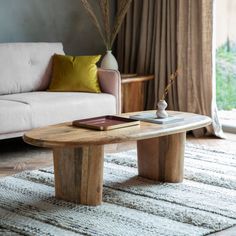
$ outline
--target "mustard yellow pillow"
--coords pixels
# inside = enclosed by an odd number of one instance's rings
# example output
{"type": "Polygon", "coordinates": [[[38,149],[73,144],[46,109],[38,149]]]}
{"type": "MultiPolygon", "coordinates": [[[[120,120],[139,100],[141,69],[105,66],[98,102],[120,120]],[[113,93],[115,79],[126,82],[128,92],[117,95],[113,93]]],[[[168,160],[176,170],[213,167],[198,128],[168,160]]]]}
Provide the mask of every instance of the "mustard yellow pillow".
{"type": "Polygon", "coordinates": [[[53,63],[52,80],[49,87],[48,91],[57,91],[72,92],[76,91],[85,92],[92,92],[99,93],[101,92],[98,81],[97,74],[97,68],[96,64],[99,60],[101,56],[100,55],[92,56],[69,56],[59,55],[55,54],[53,58],[53,63]]]}

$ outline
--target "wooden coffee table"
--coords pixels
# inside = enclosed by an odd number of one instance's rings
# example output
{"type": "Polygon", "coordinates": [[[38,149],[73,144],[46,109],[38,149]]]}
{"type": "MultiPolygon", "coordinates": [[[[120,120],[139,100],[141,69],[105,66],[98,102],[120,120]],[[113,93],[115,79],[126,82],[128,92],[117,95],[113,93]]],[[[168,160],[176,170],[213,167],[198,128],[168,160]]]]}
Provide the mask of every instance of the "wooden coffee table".
{"type": "MultiPolygon", "coordinates": [[[[24,141],[35,146],[53,148],[55,187],[55,196],[59,199],[87,205],[98,205],[102,203],[103,175],[104,147],[105,144],[119,143],[129,141],[137,141],[138,163],[138,174],[143,177],[159,181],[176,183],[183,181],[184,154],[186,135],[186,131],[203,127],[211,124],[211,119],[208,117],[191,113],[187,113],[168,111],[169,114],[181,117],[184,117],[184,121],[162,125],[144,122],[140,122],[139,126],[130,127],[107,131],[99,131],[74,127],[71,122],[35,129],[24,134],[24,141]]],[[[125,117],[135,113],[127,113],[121,115],[125,117]]]]}

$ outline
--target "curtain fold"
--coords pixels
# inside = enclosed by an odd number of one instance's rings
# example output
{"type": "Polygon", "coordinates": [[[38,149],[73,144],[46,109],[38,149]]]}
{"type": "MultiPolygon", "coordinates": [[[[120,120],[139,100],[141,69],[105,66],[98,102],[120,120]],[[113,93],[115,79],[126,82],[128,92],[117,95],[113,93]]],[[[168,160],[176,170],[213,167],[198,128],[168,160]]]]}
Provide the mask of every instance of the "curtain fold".
{"type": "MultiPolygon", "coordinates": [[[[145,105],[146,109],[155,109],[157,101],[164,91],[164,89],[168,81],[169,75],[177,69],[176,41],[177,41],[176,31],[177,23],[176,15],[177,9],[177,2],[172,0],[134,0],[128,12],[124,22],[118,35],[117,48],[117,58],[120,70],[123,73],[155,74],[155,80],[148,82],[146,88],[145,105]]],[[[177,100],[168,95],[171,101],[168,101],[169,109],[174,109],[174,104],[177,100]]],[[[170,94],[177,90],[172,88],[170,94]]],[[[176,97],[176,92],[173,93],[176,97]]]]}
{"type": "Polygon", "coordinates": [[[223,137],[222,129],[218,118],[215,97],[214,95],[215,91],[213,74],[213,0],[200,0],[196,1],[188,0],[178,0],[178,22],[177,43],[178,47],[177,50],[179,74],[177,86],[178,94],[183,94],[178,97],[179,109],[182,111],[186,111],[206,115],[212,118],[213,124],[205,128],[194,131],[195,136],[201,136],[205,134],[215,134],[216,136],[223,137]]]}
{"type": "Polygon", "coordinates": [[[206,115],[213,118],[213,125],[193,132],[197,137],[206,134],[215,134],[222,137],[222,130],[218,118],[214,95],[212,67],[212,44],[213,22],[213,0],[207,0],[134,0],[128,12],[124,22],[118,35],[117,46],[117,59],[121,73],[155,74],[155,80],[147,83],[145,91],[145,104],[146,109],[155,109],[157,101],[160,99],[169,80],[169,76],[178,69],[179,75],[177,79],[171,88],[166,98],[168,105],[168,109],[190,112],[206,115]]]}

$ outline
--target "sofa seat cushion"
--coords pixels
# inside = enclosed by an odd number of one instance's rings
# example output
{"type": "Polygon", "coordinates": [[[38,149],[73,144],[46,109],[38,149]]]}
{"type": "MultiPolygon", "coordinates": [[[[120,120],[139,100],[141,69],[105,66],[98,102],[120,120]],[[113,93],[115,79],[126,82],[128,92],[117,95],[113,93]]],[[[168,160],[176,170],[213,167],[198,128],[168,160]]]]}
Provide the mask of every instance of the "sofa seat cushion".
{"type": "Polygon", "coordinates": [[[21,102],[6,100],[0,100],[0,133],[3,134],[9,133],[18,132],[31,129],[33,127],[31,121],[31,110],[29,105],[21,102]]]}
{"type": "Polygon", "coordinates": [[[116,100],[114,96],[110,94],[102,93],[93,93],[71,92],[39,92],[22,93],[18,94],[6,95],[1,96],[0,99],[2,100],[14,102],[24,103],[30,106],[31,114],[31,122],[33,128],[69,121],[110,114],[116,114],[116,100]]]}

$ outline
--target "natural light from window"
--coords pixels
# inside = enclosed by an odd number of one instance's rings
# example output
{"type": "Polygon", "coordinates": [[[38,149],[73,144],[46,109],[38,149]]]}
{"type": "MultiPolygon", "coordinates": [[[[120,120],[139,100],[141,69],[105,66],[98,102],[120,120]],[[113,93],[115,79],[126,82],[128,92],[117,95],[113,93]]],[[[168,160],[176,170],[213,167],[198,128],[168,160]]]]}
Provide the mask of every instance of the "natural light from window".
{"type": "Polygon", "coordinates": [[[215,8],[216,12],[215,17],[216,15],[216,30],[215,34],[216,38],[216,94],[217,104],[219,111],[219,116],[224,130],[230,132],[236,132],[236,24],[236,0],[216,0],[216,6],[215,8]]]}

